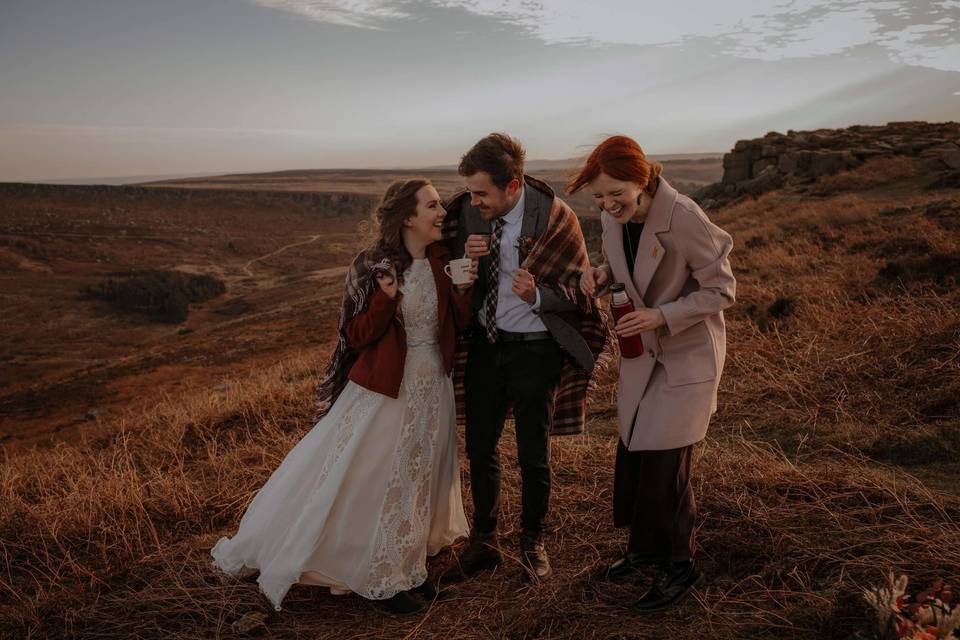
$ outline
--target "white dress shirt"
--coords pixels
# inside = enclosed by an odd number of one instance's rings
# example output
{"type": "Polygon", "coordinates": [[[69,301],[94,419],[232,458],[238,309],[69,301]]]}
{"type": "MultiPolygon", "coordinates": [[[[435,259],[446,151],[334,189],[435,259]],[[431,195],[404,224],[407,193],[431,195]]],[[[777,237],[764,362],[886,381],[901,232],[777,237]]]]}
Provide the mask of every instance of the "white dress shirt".
{"type": "MultiPolygon", "coordinates": [[[[498,329],[513,332],[530,332],[547,331],[546,327],[535,312],[539,309],[540,301],[539,287],[536,291],[536,300],[532,306],[512,292],[513,277],[520,267],[519,258],[518,242],[521,230],[525,201],[526,185],[519,200],[512,210],[503,218],[504,224],[501,232],[496,325],[498,329]]],[[[481,309],[479,321],[486,327],[486,320],[483,309],[481,309]]]]}

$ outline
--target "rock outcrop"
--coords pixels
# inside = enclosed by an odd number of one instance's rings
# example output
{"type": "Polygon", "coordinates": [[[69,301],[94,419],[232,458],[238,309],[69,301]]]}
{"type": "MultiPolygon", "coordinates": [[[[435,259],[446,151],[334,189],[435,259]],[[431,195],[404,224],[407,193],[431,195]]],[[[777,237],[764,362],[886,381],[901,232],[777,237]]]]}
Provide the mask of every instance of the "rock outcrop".
{"type": "Polygon", "coordinates": [[[811,182],[823,176],[854,168],[874,158],[902,155],[928,160],[934,174],[931,178],[946,185],[957,184],[960,173],[960,122],[932,123],[918,122],[894,122],[881,126],[858,125],[843,129],[823,129],[800,132],[791,130],[786,133],[770,132],[761,138],[738,141],[731,152],[724,155],[722,180],[702,188],[692,195],[706,209],[721,206],[745,197],[753,197],[787,185],[811,182]]]}

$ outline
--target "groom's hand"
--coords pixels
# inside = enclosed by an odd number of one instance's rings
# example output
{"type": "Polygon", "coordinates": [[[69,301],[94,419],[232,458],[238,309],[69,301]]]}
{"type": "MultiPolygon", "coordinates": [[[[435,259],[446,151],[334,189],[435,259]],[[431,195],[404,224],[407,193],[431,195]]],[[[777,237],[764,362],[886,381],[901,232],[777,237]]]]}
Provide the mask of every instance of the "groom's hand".
{"type": "Polygon", "coordinates": [[[532,274],[524,269],[519,269],[514,275],[512,285],[512,289],[513,293],[529,304],[532,305],[536,303],[536,286],[534,278],[532,274]]]}
{"type": "Polygon", "coordinates": [[[477,258],[486,256],[490,254],[489,246],[490,234],[472,234],[467,237],[465,245],[465,253],[466,257],[477,258]]]}

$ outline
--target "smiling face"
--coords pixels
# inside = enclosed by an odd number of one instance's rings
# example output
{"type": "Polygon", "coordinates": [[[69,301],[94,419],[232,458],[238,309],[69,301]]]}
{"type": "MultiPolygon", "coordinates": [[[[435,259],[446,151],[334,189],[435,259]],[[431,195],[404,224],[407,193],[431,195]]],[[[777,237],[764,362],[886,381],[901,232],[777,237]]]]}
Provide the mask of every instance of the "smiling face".
{"type": "Polygon", "coordinates": [[[480,171],[472,175],[465,177],[466,186],[471,196],[470,203],[479,210],[481,217],[485,220],[492,220],[503,216],[509,213],[519,200],[520,186],[520,181],[516,179],[511,180],[503,190],[496,186],[487,172],[480,171]]]}
{"type": "Polygon", "coordinates": [[[612,217],[617,223],[626,224],[638,214],[638,204],[643,190],[642,185],[635,182],[617,180],[602,172],[588,184],[588,188],[598,206],[612,217]]]}
{"type": "Polygon", "coordinates": [[[432,185],[425,185],[416,192],[417,202],[415,213],[404,221],[403,226],[404,233],[410,240],[419,245],[425,246],[431,243],[442,239],[442,224],[446,213],[438,193],[432,185]]]}

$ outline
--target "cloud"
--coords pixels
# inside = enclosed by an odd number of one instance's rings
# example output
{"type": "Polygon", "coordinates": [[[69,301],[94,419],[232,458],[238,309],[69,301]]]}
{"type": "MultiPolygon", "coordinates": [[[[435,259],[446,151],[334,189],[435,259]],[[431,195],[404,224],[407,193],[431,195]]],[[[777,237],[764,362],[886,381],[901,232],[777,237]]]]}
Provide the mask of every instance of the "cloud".
{"type": "Polygon", "coordinates": [[[268,8],[289,12],[319,22],[352,27],[377,29],[386,21],[409,17],[407,13],[391,6],[397,4],[388,0],[252,0],[255,4],[268,8]]]}
{"type": "Polygon", "coordinates": [[[516,0],[252,0],[261,6],[292,12],[315,21],[365,28],[383,28],[393,21],[415,17],[428,17],[436,9],[457,9],[512,25],[549,44],[653,46],[679,45],[694,39],[711,39],[721,52],[748,59],[774,60],[836,54],[860,45],[875,43],[886,50],[892,61],[960,72],[960,56],[956,55],[960,33],[960,0],[780,0],[774,3],[755,0],[727,0],[723,3],[700,0],[675,0],[659,3],[638,3],[634,0],[554,0],[546,1],[516,0]]]}

